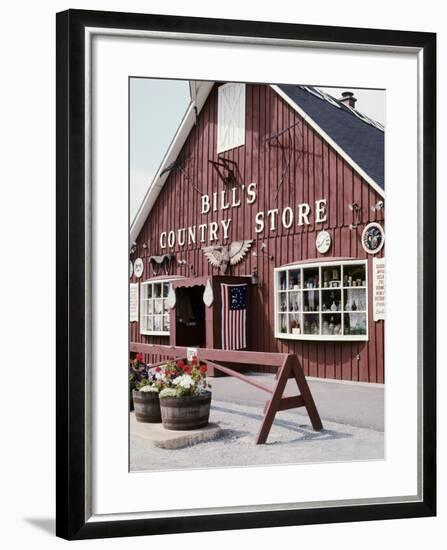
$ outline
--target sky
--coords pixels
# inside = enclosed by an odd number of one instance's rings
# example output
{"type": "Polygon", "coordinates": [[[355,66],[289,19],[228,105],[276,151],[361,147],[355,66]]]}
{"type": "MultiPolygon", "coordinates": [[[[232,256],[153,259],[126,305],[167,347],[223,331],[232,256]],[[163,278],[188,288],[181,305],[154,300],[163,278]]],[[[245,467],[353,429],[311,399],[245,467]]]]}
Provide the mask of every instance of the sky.
{"type": "MultiPolygon", "coordinates": [[[[189,88],[188,81],[139,78],[130,78],[130,134],[129,139],[130,153],[130,220],[131,224],[156,173],[186,110],[189,103],[189,88]]],[[[349,88],[358,100],[356,106],[359,111],[385,125],[385,93],[381,90],[370,90],[349,88]]],[[[337,98],[341,98],[341,92],[348,88],[336,88],[320,87],[324,91],[337,98]]]]}

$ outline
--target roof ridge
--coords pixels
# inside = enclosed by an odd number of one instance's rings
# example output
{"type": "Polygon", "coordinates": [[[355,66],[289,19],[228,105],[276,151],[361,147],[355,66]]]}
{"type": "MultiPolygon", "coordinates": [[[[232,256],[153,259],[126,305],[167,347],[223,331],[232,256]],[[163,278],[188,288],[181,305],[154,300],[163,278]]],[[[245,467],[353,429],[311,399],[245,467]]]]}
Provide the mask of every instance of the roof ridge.
{"type": "Polygon", "coordinates": [[[315,86],[305,85],[296,85],[300,88],[312,94],[319,99],[327,102],[339,108],[340,108],[356,117],[363,122],[383,132],[385,131],[385,127],[379,122],[370,117],[362,112],[347,105],[342,102],[328,93],[315,86]]]}

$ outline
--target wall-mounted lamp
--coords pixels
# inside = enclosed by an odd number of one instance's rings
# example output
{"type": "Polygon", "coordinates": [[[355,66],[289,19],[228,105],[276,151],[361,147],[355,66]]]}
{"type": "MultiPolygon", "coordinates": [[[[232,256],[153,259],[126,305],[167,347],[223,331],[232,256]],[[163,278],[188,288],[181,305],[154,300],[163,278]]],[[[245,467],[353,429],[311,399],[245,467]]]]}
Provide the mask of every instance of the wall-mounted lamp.
{"type": "Polygon", "coordinates": [[[379,200],[375,205],[371,206],[371,211],[376,211],[380,210],[384,208],[384,202],[383,200],[379,200]]]}
{"type": "Polygon", "coordinates": [[[352,211],[353,215],[353,221],[349,226],[350,230],[356,229],[358,225],[360,222],[361,213],[361,209],[360,204],[356,201],[348,204],[348,209],[352,211]]]}
{"type": "MultiPolygon", "coordinates": [[[[262,255],[266,256],[271,260],[275,259],[274,258],[274,256],[266,251],[267,247],[268,246],[264,243],[262,243],[260,249],[260,253],[262,253],[262,255]]],[[[258,255],[258,254],[255,250],[252,254],[252,256],[257,257],[258,255]]]]}
{"type": "Polygon", "coordinates": [[[251,285],[256,286],[260,285],[259,284],[259,281],[256,267],[253,267],[253,269],[250,280],[251,281],[251,285]]]}

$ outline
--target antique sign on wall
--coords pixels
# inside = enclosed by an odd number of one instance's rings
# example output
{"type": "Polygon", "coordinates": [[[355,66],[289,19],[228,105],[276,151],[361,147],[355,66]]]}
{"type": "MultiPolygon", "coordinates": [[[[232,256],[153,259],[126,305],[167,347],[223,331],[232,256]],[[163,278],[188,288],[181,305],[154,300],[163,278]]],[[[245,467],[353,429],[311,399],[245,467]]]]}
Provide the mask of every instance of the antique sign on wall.
{"type": "Polygon", "coordinates": [[[139,318],[139,283],[130,283],[129,288],[129,322],[138,322],[139,318]]]}
{"type": "Polygon", "coordinates": [[[378,258],[374,257],[373,260],[373,317],[374,321],[385,320],[385,258],[378,258]]]}

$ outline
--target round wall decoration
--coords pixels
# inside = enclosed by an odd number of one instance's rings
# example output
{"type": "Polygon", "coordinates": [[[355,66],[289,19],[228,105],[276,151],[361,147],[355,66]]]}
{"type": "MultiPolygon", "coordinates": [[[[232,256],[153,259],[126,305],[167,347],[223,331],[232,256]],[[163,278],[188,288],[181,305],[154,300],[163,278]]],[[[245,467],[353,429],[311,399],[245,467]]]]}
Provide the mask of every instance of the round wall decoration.
{"type": "Polygon", "coordinates": [[[370,254],[375,254],[380,251],[384,244],[385,236],[383,228],[381,225],[375,222],[371,222],[364,229],[361,240],[362,240],[362,245],[365,251],[370,254]]]}
{"type": "Polygon", "coordinates": [[[129,261],[129,278],[131,278],[133,274],[133,265],[132,261],[129,261]]]}
{"type": "Polygon", "coordinates": [[[214,298],[212,287],[209,279],[208,278],[203,296],[204,305],[205,304],[208,308],[212,305],[214,298]]]}
{"type": "Polygon", "coordinates": [[[137,278],[140,278],[143,273],[144,269],[144,264],[142,259],[141,258],[137,258],[134,263],[134,273],[137,278]]]}
{"type": "Polygon", "coordinates": [[[172,284],[169,287],[169,289],[166,301],[169,308],[171,309],[175,307],[176,301],[176,294],[172,284]]]}
{"type": "Polygon", "coordinates": [[[316,239],[316,247],[318,252],[322,254],[324,254],[330,250],[332,238],[331,240],[331,235],[328,231],[324,230],[322,230],[317,234],[316,239]]]}

